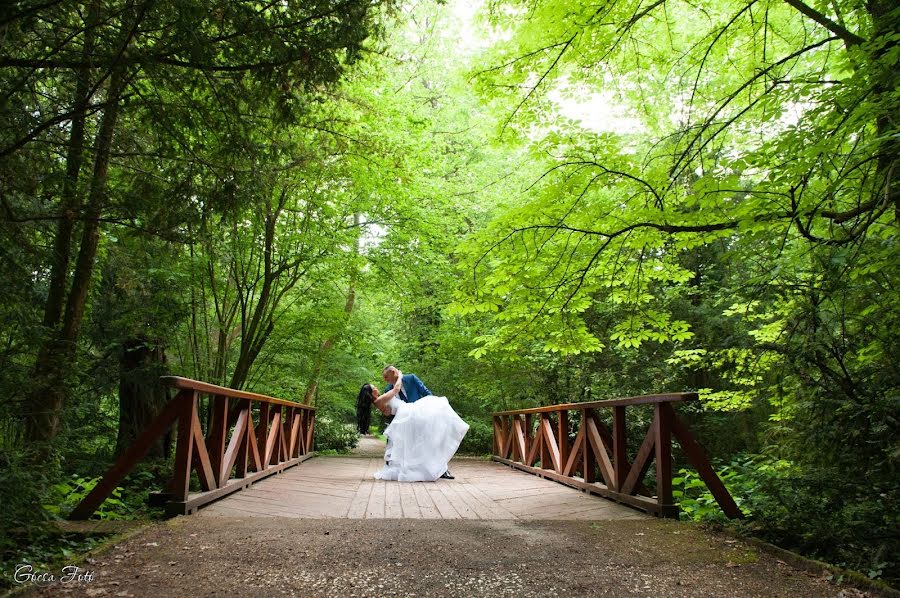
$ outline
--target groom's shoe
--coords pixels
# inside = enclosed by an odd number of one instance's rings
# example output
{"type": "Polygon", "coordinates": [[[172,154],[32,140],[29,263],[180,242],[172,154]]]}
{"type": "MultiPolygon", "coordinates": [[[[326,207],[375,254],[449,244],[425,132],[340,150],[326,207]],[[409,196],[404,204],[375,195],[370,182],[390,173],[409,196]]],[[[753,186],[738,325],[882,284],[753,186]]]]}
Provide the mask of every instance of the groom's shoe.
{"type": "Polygon", "coordinates": [[[455,479],[455,477],[447,470],[439,477],[442,479],[455,479]]]}

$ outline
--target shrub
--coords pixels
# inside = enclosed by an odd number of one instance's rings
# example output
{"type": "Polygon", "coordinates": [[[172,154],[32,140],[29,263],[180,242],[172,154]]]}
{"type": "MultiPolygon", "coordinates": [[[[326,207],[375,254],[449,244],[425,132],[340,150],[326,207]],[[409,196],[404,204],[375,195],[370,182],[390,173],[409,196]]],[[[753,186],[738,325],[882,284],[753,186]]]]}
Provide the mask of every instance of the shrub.
{"type": "MultiPolygon", "coordinates": [[[[896,555],[900,553],[900,542],[893,531],[900,526],[896,485],[870,488],[854,479],[847,480],[836,470],[806,468],[785,460],[757,456],[737,459],[717,471],[748,520],[736,523],[747,532],[785,548],[896,584],[900,572],[896,555]]],[[[673,496],[682,509],[682,518],[700,521],[721,521],[725,518],[706,486],[693,471],[682,469],[673,480],[673,496]]]]}
{"type": "Polygon", "coordinates": [[[493,436],[493,430],[491,425],[480,420],[466,420],[470,427],[461,444],[458,452],[462,454],[477,455],[481,455],[490,454],[492,450],[493,436]]]}
{"type": "Polygon", "coordinates": [[[327,415],[316,416],[314,429],[315,443],[315,451],[335,451],[339,453],[347,453],[358,445],[358,434],[354,425],[343,423],[327,415]]]}

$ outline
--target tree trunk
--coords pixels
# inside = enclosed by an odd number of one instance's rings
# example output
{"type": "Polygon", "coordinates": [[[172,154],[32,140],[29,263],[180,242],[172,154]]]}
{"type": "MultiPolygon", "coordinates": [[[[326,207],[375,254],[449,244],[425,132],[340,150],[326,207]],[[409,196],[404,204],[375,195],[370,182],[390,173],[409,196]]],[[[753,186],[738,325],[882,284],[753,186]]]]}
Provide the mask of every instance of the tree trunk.
{"type": "MultiPolygon", "coordinates": [[[[66,158],[66,172],[60,201],[61,215],[54,240],[48,294],[45,306],[43,324],[53,332],[59,326],[65,296],[65,287],[69,272],[71,248],[71,240],[79,204],[78,183],[84,156],[84,141],[87,106],[90,98],[91,76],[90,69],[85,66],[76,71],[76,85],[73,106],[73,114],[66,158]]],[[[82,56],[83,61],[88,64],[92,57],[94,45],[94,27],[98,18],[98,2],[93,2],[87,19],[82,56]]]]}
{"type": "MultiPolygon", "coordinates": [[[[159,383],[159,377],[166,374],[166,361],[164,349],[160,345],[150,342],[143,338],[132,338],[124,341],[120,358],[119,387],[119,424],[116,448],[116,454],[121,455],[158,414],[167,401],[166,389],[159,383]]],[[[166,437],[161,437],[151,445],[148,454],[151,458],[163,458],[167,456],[170,437],[167,433],[166,437]]]]}
{"type": "Polygon", "coordinates": [[[124,86],[123,72],[117,68],[112,72],[108,92],[107,103],[96,138],[96,152],[93,175],[79,254],[67,302],[62,328],[57,334],[52,334],[39,352],[33,376],[34,384],[25,402],[26,438],[29,442],[44,443],[58,436],[61,411],[67,398],[68,378],[76,353],[76,346],[92,277],[100,234],[99,219],[106,197],[110,153],[113,134],[118,116],[120,95],[124,86]]]}
{"type": "MultiPolygon", "coordinates": [[[[894,65],[883,64],[884,56],[898,44],[897,40],[892,40],[877,49],[871,60],[874,66],[873,79],[874,100],[882,102],[879,113],[876,117],[876,129],[878,137],[881,141],[877,155],[877,168],[881,185],[879,190],[887,207],[893,206],[895,222],[900,223],[900,162],[900,138],[898,140],[896,118],[899,109],[898,101],[889,99],[896,96],[896,90],[900,82],[900,77],[894,65]]],[[[870,0],[867,4],[867,8],[873,20],[873,39],[883,36],[897,35],[897,27],[895,19],[896,0],[870,0]]]]}
{"type": "Polygon", "coordinates": [[[271,317],[275,310],[272,288],[278,276],[273,269],[273,258],[276,226],[287,196],[287,191],[283,190],[277,207],[273,212],[269,204],[264,220],[263,280],[256,304],[248,322],[243,309],[241,323],[241,339],[239,355],[229,386],[235,389],[242,388],[248,377],[253,364],[274,327],[274,323],[271,317]]]}

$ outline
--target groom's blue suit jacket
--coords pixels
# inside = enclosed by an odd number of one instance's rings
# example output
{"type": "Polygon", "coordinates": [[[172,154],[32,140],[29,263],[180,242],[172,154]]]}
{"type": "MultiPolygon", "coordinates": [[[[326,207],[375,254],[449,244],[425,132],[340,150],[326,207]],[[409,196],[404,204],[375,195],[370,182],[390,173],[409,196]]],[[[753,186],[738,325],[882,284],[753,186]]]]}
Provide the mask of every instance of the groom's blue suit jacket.
{"type": "MultiPolygon", "coordinates": [[[[408,403],[412,403],[425,396],[433,394],[415,374],[406,374],[402,377],[403,383],[403,390],[400,394],[401,399],[408,403]]],[[[384,391],[385,393],[393,388],[393,384],[389,384],[384,391]]]]}

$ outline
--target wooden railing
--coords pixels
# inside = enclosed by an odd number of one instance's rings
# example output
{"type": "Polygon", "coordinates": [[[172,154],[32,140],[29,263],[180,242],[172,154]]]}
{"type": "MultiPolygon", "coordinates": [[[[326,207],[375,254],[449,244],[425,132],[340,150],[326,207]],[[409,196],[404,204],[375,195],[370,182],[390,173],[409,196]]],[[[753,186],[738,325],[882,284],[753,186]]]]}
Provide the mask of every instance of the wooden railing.
{"type": "Polygon", "coordinates": [[[673,500],[672,485],[672,436],[676,438],[689,463],[693,465],[726,515],[733,518],[742,518],[742,513],[709,462],[703,450],[673,408],[674,403],[697,400],[696,393],[675,393],[593,402],[563,404],[544,407],[493,413],[493,459],[525,471],[642,509],[657,516],[670,517],[677,516],[678,509],[673,500]],[[653,419],[632,461],[627,450],[626,407],[653,406],[653,419]],[[643,483],[649,467],[655,459],[656,465],[656,490],[653,496],[643,483]],[[571,411],[580,414],[580,422],[575,440],[569,446],[570,416],[571,411]],[[604,424],[598,412],[612,410],[612,431],[604,424]],[[596,480],[598,470],[602,480],[596,480]]]}
{"type": "Polygon", "coordinates": [[[161,494],[169,514],[186,514],[194,512],[202,505],[248,486],[253,482],[312,457],[315,409],[309,406],[178,377],[162,377],[162,383],[178,391],[151,423],[121,456],[95,487],[71,513],[69,519],[88,519],[121,481],[144,456],[152,444],[178,420],[174,476],[166,492],[161,494]],[[211,418],[207,433],[203,433],[198,412],[198,402],[203,394],[210,397],[211,418]],[[196,471],[202,491],[190,492],[191,471],[196,471]]]}

